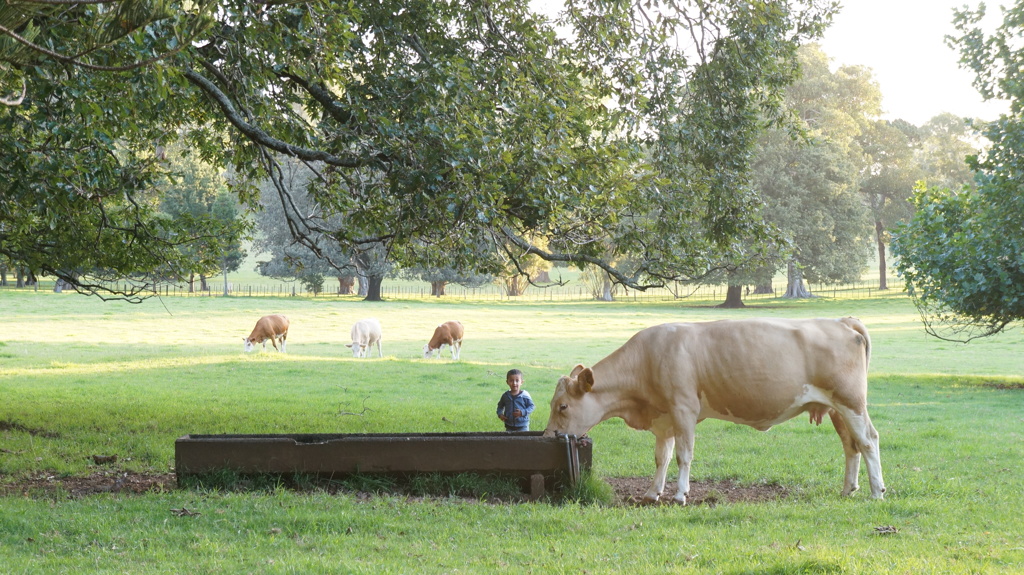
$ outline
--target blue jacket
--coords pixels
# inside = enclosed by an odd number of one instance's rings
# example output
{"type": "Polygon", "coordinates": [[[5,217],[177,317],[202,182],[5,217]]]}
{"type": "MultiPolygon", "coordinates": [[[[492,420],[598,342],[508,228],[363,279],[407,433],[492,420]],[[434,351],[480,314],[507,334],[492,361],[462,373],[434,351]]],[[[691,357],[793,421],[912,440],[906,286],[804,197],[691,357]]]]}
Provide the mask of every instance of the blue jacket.
{"type": "Polygon", "coordinates": [[[535,406],[529,393],[525,390],[521,390],[518,396],[512,396],[510,391],[506,391],[501,397],[497,406],[497,415],[504,415],[506,419],[504,421],[506,429],[528,430],[530,422],[529,414],[534,410],[535,406]],[[522,416],[518,417],[513,417],[513,412],[517,410],[521,411],[522,416]]]}

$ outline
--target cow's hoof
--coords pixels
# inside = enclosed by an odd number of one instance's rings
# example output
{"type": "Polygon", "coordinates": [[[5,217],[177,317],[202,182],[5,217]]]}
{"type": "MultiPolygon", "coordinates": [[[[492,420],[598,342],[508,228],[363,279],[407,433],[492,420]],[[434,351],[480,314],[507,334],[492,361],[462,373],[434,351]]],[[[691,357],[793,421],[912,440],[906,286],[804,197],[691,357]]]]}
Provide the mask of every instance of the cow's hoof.
{"type": "Polygon", "coordinates": [[[642,496],[641,501],[642,504],[654,504],[659,502],[660,498],[660,493],[647,492],[642,496]]]}
{"type": "Polygon", "coordinates": [[[673,503],[684,506],[686,505],[687,499],[686,494],[676,494],[673,498],[673,503]]]}
{"type": "Polygon", "coordinates": [[[854,492],[858,491],[859,487],[858,485],[853,485],[852,487],[848,487],[843,489],[842,493],[842,496],[849,496],[853,494],[854,492]]]}

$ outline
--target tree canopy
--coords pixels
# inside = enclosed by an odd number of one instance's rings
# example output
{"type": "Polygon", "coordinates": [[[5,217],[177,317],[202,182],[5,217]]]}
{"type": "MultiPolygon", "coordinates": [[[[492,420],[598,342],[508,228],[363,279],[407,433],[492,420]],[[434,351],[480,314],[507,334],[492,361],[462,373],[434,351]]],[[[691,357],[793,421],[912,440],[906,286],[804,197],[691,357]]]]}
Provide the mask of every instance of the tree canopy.
{"type": "Polygon", "coordinates": [[[954,23],[959,34],[948,39],[960,51],[962,64],[976,72],[975,86],[985,98],[1000,98],[1010,100],[1010,112],[989,123],[978,126],[990,143],[983,153],[969,158],[969,166],[976,171],[976,187],[964,186],[959,188],[919,187],[915,200],[917,211],[912,221],[894,239],[894,251],[900,258],[898,266],[916,300],[929,332],[940,337],[963,341],[1000,332],[1010,324],[1024,318],[1024,172],[1024,49],[1018,41],[1024,30],[1024,1],[1004,10],[1002,26],[987,34],[978,26],[985,13],[984,6],[957,11],[954,23]]]}
{"type": "Polygon", "coordinates": [[[527,256],[599,266],[622,284],[640,288],[703,276],[736,237],[764,235],[748,179],[749,155],[762,128],[787,122],[781,98],[797,71],[796,47],[819,36],[836,9],[834,1],[808,0],[778,2],[690,1],[620,2],[568,0],[557,23],[535,13],[521,0],[467,1],[401,0],[355,3],[324,1],[117,1],[75,4],[11,0],[0,11],[0,123],[14,136],[0,144],[0,163],[8,167],[0,226],[0,253],[40,270],[76,277],[69,269],[145,272],[180,263],[163,247],[196,235],[194,230],[175,230],[154,214],[147,193],[160,172],[159,149],[178,138],[210,163],[230,165],[236,176],[232,190],[254,210],[260,181],[281,182],[281,156],[305,162],[315,171],[308,192],[322,212],[302,213],[284,185],[276,186],[294,238],[316,252],[334,243],[358,252],[359,246],[383,246],[389,261],[495,274],[527,256]],[[107,247],[103,254],[85,253],[98,236],[107,247]]]}

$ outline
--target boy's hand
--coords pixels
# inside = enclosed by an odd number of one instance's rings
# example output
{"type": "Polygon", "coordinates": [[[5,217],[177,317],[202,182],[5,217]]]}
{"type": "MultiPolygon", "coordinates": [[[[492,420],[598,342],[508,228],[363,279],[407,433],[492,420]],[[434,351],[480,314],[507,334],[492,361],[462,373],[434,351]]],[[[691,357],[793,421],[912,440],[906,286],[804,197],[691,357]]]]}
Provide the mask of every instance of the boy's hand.
{"type": "Polygon", "coordinates": [[[502,414],[503,415],[498,415],[498,418],[503,421],[507,420],[506,419],[506,417],[502,414]]]}
{"type": "Polygon", "coordinates": [[[513,412],[513,416],[516,417],[522,417],[522,413],[521,410],[516,410],[513,412]]]}

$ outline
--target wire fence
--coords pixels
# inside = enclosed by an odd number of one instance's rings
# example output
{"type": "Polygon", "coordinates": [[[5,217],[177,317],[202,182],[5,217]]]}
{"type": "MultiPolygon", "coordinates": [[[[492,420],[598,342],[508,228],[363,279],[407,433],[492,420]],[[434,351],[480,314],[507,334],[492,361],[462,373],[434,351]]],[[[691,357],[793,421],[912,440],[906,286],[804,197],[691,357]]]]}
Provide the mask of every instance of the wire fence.
{"type": "MultiPolygon", "coordinates": [[[[444,296],[431,296],[430,284],[384,280],[381,289],[382,299],[432,299],[486,301],[552,302],[593,301],[603,298],[592,288],[580,281],[551,285],[544,287],[530,286],[520,295],[510,295],[503,285],[493,284],[472,288],[451,284],[446,287],[444,296]]],[[[198,290],[198,283],[191,291],[188,285],[167,282],[146,286],[145,293],[167,297],[292,297],[335,299],[363,299],[358,293],[340,294],[335,291],[310,292],[297,282],[273,282],[245,284],[212,282],[207,290],[198,290]]],[[[727,286],[675,284],[665,288],[654,288],[644,291],[624,289],[619,285],[612,293],[612,300],[619,302],[670,302],[674,301],[721,302],[726,298],[727,286]]],[[[861,299],[897,297],[909,297],[901,281],[895,278],[887,278],[888,289],[880,289],[878,279],[845,284],[804,284],[813,296],[838,299],[861,299]]],[[[781,298],[786,292],[786,282],[774,282],[769,290],[759,293],[751,286],[743,287],[742,300],[749,302],[781,298]]],[[[0,286],[0,290],[37,291],[54,291],[54,281],[41,280],[35,284],[17,288],[12,282],[0,286]]],[[[110,284],[113,289],[126,290],[129,284],[110,284]]]]}

